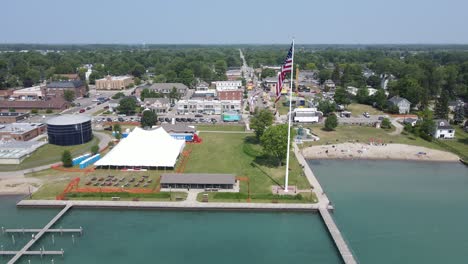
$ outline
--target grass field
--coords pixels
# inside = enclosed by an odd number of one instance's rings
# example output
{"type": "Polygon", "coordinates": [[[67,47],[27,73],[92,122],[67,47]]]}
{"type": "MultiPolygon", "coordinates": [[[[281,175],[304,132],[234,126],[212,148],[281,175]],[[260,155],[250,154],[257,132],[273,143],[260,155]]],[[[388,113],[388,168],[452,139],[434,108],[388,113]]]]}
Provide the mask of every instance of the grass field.
{"type": "Polygon", "coordinates": [[[341,125],[337,127],[335,131],[326,131],[322,130],[323,126],[321,125],[306,126],[312,129],[312,133],[313,133],[320,137],[320,140],[315,142],[306,142],[303,146],[331,144],[350,142],[357,142],[368,143],[370,139],[381,140],[385,143],[397,143],[421,146],[437,149],[444,149],[434,143],[426,141],[420,138],[410,134],[392,135],[388,134],[391,130],[378,129],[373,127],[361,126],[345,126],[341,125]]]}
{"type": "MultiPolygon", "coordinates": [[[[261,146],[252,142],[252,136],[243,134],[201,133],[203,139],[203,143],[198,145],[194,145],[185,170],[186,173],[228,173],[244,177],[249,177],[250,183],[250,192],[253,196],[263,194],[271,194],[271,186],[276,185],[284,186],[285,166],[277,167],[271,164],[263,158],[261,146]]],[[[310,186],[306,178],[302,174],[302,170],[293,153],[291,152],[289,185],[297,185],[299,189],[305,190],[309,190],[310,186]]],[[[241,182],[241,194],[248,194],[248,184],[245,182],[241,182]]]]}
{"type": "Polygon", "coordinates": [[[196,129],[199,131],[245,131],[245,126],[243,125],[234,124],[230,125],[215,124],[213,125],[195,125],[196,129]]]}
{"type": "Polygon", "coordinates": [[[64,150],[70,150],[73,157],[74,157],[87,152],[90,152],[91,146],[99,144],[99,139],[95,136],[91,141],[85,144],[72,146],[56,146],[58,145],[47,144],[39,148],[29,157],[24,160],[21,164],[15,165],[0,165],[0,171],[11,171],[31,168],[43,165],[54,163],[60,161],[62,154],[64,150]]]}
{"type": "Polygon", "coordinates": [[[371,115],[385,115],[385,113],[369,105],[367,105],[354,103],[352,104],[351,104],[346,107],[348,111],[352,112],[352,116],[358,117],[362,117],[363,112],[367,112],[371,115]]]}
{"type": "MultiPolygon", "coordinates": [[[[66,172],[49,169],[43,171],[27,174],[26,177],[36,177],[40,179],[45,183],[43,185],[39,190],[33,194],[33,199],[54,199],[62,192],[73,178],[80,177],[80,182],[79,187],[87,187],[85,184],[93,178],[107,177],[108,175],[112,175],[118,178],[124,177],[126,179],[124,183],[133,177],[138,181],[143,175],[150,176],[147,178],[153,181],[146,189],[155,190],[159,185],[159,176],[166,171],[153,170],[144,172],[132,172],[116,170],[112,170],[100,169],[90,173],[80,172],[66,172]]],[[[92,199],[93,197],[96,199],[108,199],[97,192],[95,195],[90,195],[86,197],[79,197],[79,199],[92,199]]],[[[159,197],[155,196],[153,197],[142,197],[142,199],[149,200],[160,200],[165,197],[159,197]]],[[[132,199],[139,196],[138,195],[127,198],[132,199]]],[[[173,172],[173,170],[168,170],[165,172],[173,172]]],[[[129,187],[132,188],[135,182],[129,187]]],[[[168,197],[166,200],[170,200],[168,197]]]]}

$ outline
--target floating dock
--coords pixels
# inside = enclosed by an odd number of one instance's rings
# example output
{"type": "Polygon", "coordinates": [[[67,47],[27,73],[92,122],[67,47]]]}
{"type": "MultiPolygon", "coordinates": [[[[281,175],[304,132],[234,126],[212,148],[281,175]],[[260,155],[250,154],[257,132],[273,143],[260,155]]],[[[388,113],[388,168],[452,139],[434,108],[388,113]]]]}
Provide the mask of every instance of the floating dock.
{"type": "MultiPolygon", "coordinates": [[[[21,255],[37,255],[41,256],[50,255],[56,255],[63,256],[64,252],[63,250],[59,251],[26,251],[21,255]]],[[[20,252],[18,251],[0,251],[0,256],[5,255],[16,255],[20,252]]]]}
{"type": "MultiPolygon", "coordinates": [[[[34,243],[40,239],[46,232],[48,230],[72,207],[72,204],[66,204],[65,206],[53,219],[30,240],[21,250],[16,252],[14,256],[8,263],[8,264],[12,264],[19,260],[23,255],[25,255],[29,248],[34,245],[34,243]]],[[[31,252],[38,252],[36,251],[28,251],[31,252]]],[[[63,253],[61,250],[61,255],[63,255],[63,253]]],[[[37,251],[40,252],[46,252],[44,251],[37,251]]]]}
{"type": "MultiPolygon", "coordinates": [[[[83,232],[83,230],[82,228],[78,229],[63,229],[59,228],[61,229],[49,229],[44,231],[47,233],[79,233],[81,236],[83,232]]],[[[41,231],[43,229],[4,229],[3,232],[6,233],[37,233],[41,231]]]]}

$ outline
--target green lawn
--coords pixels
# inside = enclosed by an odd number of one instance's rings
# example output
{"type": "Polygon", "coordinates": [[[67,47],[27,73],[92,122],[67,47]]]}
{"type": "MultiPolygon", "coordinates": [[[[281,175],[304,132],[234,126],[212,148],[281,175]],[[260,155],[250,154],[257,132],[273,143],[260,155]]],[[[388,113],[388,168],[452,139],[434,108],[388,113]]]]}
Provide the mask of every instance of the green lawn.
{"type": "MultiPolygon", "coordinates": [[[[137,181],[144,175],[149,176],[148,179],[154,180],[146,189],[154,189],[159,186],[159,176],[166,171],[153,170],[144,172],[130,172],[115,170],[100,169],[90,173],[78,172],[64,172],[50,169],[42,171],[28,174],[25,177],[36,177],[42,180],[44,184],[38,191],[33,194],[33,199],[55,199],[57,195],[61,194],[65,188],[73,178],[80,177],[80,183],[79,187],[87,187],[85,184],[93,178],[107,177],[108,175],[112,175],[118,178],[124,177],[126,183],[130,178],[135,177],[137,181]]],[[[167,197],[160,197],[156,195],[152,197],[141,197],[138,195],[130,197],[126,197],[130,200],[136,197],[141,199],[139,200],[151,200],[155,201],[162,200],[171,200],[167,197]]],[[[76,197],[73,199],[85,199],[92,200],[93,198],[98,200],[110,198],[102,197],[98,192],[94,195],[90,195],[86,197],[76,197]]],[[[136,181],[129,188],[133,188],[136,181]]],[[[173,172],[173,170],[168,170],[165,172],[173,172]]],[[[91,185],[90,187],[95,187],[91,185]]]]}
{"type": "Polygon", "coordinates": [[[195,125],[196,129],[200,131],[245,131],[245,126],[243,125],[229,125],[216,124],[212,125],[195,125]]]}
{"type": "Polygon", "coordinates": [[[437,149],[443,149],[443,148],[431,142],[426,141],[420,138],[410,134],[392,135],[388,135],[392,130],[377,129],[377,128],[365,126],[349,126],[339,125],[335,131],[326,131],[322,130],[323,126],[321,125],[306,126],[312,129],[312,133],[313,133],[320,137],[320,140],[315,142],[308,142],[302,146],[304,146],[329,144],[351,142],[356,142],[369,143],[370,139],[381,140],[385,143],[397,143],[421,146],[437,149]]]}
{"type": "Polygon", "coordinates": [[[29,157],[24,160],[21,164],[17,165],[0,165],[0,171],[11,171],[25,169],[39,166],[54,163],[60,161],[62,154],[64,150],[70,150],[73,157],[74,157],[87,152],[90,152],[91,146],[99,144],[99,139],[95,136],[91,141],[85,144],[72,146],[60,146],[49,144],[44,145],[38,149],[29,157]]]}
{"type": "Polygon", "coordinates": [[[354,103],[349,105],[345,108],[349,111],[352,112],[352,116],[358,117],[362,117],[363,112],[367,112],[371,115],[385,115],[385,113],[369,105],[367,105],[354,103]]]}
{"type": "MultiPolygon", "coordinates": [[[[202,144],[194,145],[185,170],[186,173],[230,173],[239,176],[249,177],[250,181],[250,192],[252,196],[263,194],[271,194],[271,186],[276,185],[284,186],[285,166],[277,167],[263,159],[261,146],[257,144],[248,142],[254,136],[242,134],[200,133],[203,140],[202,144]]],[[[306,178],[302,175],[302,171],[292,151],[291,157],[289,185],[297,185],[299,189],[305,190],[309,190],[310,186],[306,178]]],[[[247,194],[248,187],[246,182],[241,182],[241,193],[247,194]]]]}

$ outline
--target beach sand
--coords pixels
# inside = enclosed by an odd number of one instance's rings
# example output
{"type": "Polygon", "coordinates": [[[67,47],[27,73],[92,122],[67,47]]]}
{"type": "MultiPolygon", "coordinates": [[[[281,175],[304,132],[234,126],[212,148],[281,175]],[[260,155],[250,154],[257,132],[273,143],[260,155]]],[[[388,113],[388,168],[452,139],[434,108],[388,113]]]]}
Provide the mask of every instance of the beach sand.
{"type": "Polygon", "coordinates": [[[36,178],[14,177],[6,177],[4,178],[0,178],[0,195],[26,194],[33,193],[38,190],[41,185],[42,185],[42,181],[36,178]]]}
{"type": "Polygon", "coordinates": [[[306,159],[360,159],[407,160],[430,161],[458,161],[459,157],[453,153],[416,146],[401,144],[372,145],[359,143],[342,143],[344,144],[324,145],[307,147],[301,151],[306,159]]]}

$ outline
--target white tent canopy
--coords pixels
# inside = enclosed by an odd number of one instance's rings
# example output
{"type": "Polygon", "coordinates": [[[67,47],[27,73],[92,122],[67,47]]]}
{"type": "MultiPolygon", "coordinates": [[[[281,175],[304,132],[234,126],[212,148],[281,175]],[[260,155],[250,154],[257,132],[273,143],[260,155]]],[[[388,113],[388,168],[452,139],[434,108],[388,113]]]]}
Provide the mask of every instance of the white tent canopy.
{"type": "Polygon", "coordinates": [[[177,140],[170,136],[162,127],[154,130],[144,130],[138,127],[136,127],[127,137],[121,140],[119,144],[114,147],[110,152],[94,164],[97,166],[116,166],[139,167],[174,167],[178,157],[184,148],[185,144],[185,140],[177,140]]]}

